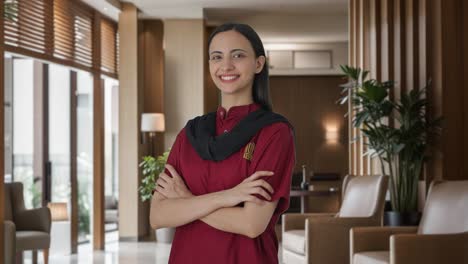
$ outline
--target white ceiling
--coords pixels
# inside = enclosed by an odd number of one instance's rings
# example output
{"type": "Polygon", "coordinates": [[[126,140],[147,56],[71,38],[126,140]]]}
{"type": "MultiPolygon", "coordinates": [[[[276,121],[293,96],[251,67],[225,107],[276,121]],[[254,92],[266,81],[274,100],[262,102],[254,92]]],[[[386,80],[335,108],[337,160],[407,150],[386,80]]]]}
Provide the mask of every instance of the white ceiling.
{"type": "MultiPolygon", "coordinates": [[[[294,42],[298,43],[313,42],[344,42],[348,40],[347,12],[349,0],[219,0],[127,0],[119,2],[132,2],[140,11],[139,18],[148,19],[206,19],[208,25],[216,25],[230,21],[250,24],[259,34],[265,43],[286,43],[294,42]]],[[[118,6],[119,0],[81,0],[117,21],[119,12],[118,6]]]]}
{"type": "Polygon", "coordinates": [[[141,10],[141,16],[147,18],[203,18],[203,10],[208,11],[213,9],[217,12],[225,12],[226,15],[237,14],[240,12],[255,13],[265,13],[280,12],[284,14],[333,15],[346,15],[347,11],[347,6],[348,0],[238,0],[234,1],[230,0],[126,0],[126,2],[131,2],[141,10]]]}

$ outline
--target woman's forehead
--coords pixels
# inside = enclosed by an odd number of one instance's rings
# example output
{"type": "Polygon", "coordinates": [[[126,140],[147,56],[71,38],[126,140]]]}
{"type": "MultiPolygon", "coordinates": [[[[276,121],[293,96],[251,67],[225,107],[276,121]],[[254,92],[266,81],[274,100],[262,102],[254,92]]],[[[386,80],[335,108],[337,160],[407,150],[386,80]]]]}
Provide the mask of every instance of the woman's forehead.
{"type": "Polygon", "coordinates": [[[209,49],[210,53],[215,51],[224,52],[230,52],[234,50],[239,49],[244,50],[248,52],[253,51],[253,49],[250,43],[247,38],[246,38],[241,34],[235,31],[231,30],[229,31],[221,32],[214,36],[210,44],[209,49]]]}

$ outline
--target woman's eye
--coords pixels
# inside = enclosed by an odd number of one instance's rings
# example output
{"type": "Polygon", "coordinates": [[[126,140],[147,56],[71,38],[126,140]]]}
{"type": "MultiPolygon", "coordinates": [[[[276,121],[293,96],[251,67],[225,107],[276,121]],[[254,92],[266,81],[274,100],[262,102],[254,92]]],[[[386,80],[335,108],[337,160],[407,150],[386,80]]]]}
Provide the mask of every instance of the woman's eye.
{"type": "Polygon", "coordinates": [[[241,58],[245,56],[242,54],[236,54],[232,57],[237,58],[241,58]]]}
{"type": "Polygon", "coordinates": [[[213,56],[212,55],[211,60],[218,60],[222,57],[218,56],[213,56]]]}

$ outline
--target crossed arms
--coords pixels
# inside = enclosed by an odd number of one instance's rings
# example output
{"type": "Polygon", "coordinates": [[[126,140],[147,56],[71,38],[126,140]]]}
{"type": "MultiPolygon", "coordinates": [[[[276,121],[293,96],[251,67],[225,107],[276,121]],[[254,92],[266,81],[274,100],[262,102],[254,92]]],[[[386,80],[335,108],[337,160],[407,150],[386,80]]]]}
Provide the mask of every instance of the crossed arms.
{"type": "Polygon", "coordinates": [[[262,171],[257,171],[238,185],[231,189],[198,196],[194,196],[188,189],[181,177],[175,169],[170,164],[165,164],[172,176],[168,175],[164,172],[160,174],[151,205],[150,222],[152,227],[156,229],[164,227],[175,227],[187,224],[196,220],[200,220],[216,229],[237,234],[244,235],[250,238],[255,238],[264,232],[276,208],[278,201],[269,201],[274,190],[266,181],[259,178],[272,176],[274,172],[262,171]],[[254,195],[256,194],[261,196],[268,200],[268,201],[261,200],[254,195]],[[236,205],[244,202],[244,207],[236,207],[236,205]]]}

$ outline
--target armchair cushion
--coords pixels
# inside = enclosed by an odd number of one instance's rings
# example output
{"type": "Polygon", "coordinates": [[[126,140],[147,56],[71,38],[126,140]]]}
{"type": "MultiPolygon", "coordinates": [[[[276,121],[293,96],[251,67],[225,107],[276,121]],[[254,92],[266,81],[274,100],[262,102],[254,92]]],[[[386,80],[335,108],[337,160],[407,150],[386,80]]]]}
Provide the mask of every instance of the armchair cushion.
{"type": "Polygon", "coordinates": [[[15,222],[17,230],[28,231],[39,231],[47,233],[50,233],[51,221],[51,213],[49,207],[44,207],[28,210],[24,210],[16,212],[15,218],[15,222]]]}
{"type": "Polygon", "coordinates": [[[290,230],[283,233],[283,247],[288,250],[298,254],[305,255],[305,230],[301,229],[297,230],[290,230]]]}
{"type": "MultiPolygon", "coordinates": [[[[384,195],[386,189],[381,186],[386,184],[386,178],[381,176],[348,176],[343,184],[345,191],[341,208],[340,207],[339,217],[370,217],[378,213],[380,213],[381,201],[380,197],[384,195]]],[[[382,207],[383,209],[383,202],[382,207]]]]}
{"type": "Polygon", "coordinates": [[[389,251],[369,251],[367,252],[363,252],[355,254],[353,260],[353,264],[386,264],[390,263],[390,256],[389,251]]]}
{"type": "Polygon", "coordinates": [[[37,231],[17,231],[16,234],[16,250],[17,252],[26,250],[41,249],[49,248],[50,244],[50,236],[48,233],[37,231]]]}
{"type": "Polygon", "coordinates": [[[448,234],[468,232],[468,202],[468,181],[445,181],[441,182],[435,182],[431,185],[425,206],[418,232],[420,234],[448,234]]]}

